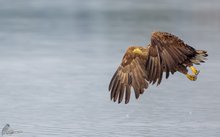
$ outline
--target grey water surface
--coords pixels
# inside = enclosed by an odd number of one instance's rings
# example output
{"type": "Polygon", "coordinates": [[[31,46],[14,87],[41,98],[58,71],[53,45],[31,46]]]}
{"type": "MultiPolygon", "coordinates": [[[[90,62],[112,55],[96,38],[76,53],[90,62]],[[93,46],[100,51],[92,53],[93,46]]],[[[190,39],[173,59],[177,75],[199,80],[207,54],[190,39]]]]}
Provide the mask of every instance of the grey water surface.
{"type": "Polygon", "coordinates": [[[0,7],[0,128],[8,123],[15,129],[22,130],[23,133],[11,135],[21,137],[98,137],[186,137],[220,137],[220,61],[220,0],[193,0],[189,1],[177,0],[169,0],[165,1],[153,0],[146,1],[142,0],[89,0],[85,1],[75,0],[31,0],[0,0],[0,7]],[[208,51],[209,55],[207,63],[198,66],[200,73],[197,81],[193,82],[188,80],[185,76],[177,73],[168,79],[163,81],[159,87],[152,86],[137,100],[133,97],[128,105],[113,103],[110,99],[108,89],[109,81],[117,68],[127,47],[131,45],[139,45],[144,46],[150,42],[150,33],[157,30],[170,32],[180,37],[187,43],[197,49],[203,49],[208,51]]]}

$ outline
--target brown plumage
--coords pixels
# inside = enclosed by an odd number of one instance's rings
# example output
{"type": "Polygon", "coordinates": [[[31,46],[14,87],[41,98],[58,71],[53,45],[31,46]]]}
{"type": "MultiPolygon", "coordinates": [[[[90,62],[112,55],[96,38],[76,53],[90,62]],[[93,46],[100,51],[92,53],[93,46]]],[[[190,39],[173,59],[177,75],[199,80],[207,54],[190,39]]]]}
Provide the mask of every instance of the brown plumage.
{"type": "MultiPolygon", "coordinates": [[[[188,73],[187,67],[191,67],[194,64],[199,64],[204,61],[206,56],[207,56],[207,52],[202,50],[196,50],[192,47],[186,44],[180,39],[178,37],[166,32],[153,32],[151,38],[151,43],[147,47],[133,46],[128,48],[124,56],[120,65],[113,76],[109,85],[109,90],[111,93],[111,98],[115,101],[121,102],[125,95],[125,101],[126,105],[129,101],[131,92],[131,87],[133,88],[136,98],[138,98],[140,94],[144,93],[144,90],[147,89],[149,84],[155,84],[156,82],[158,86],[161,82],[163,75],[164,71],[167,79],[169,77],[170,73],[173,74],[178,71],[188,76],[187,71],[188,73]]],[[[191,80],[197,80],[195,79],[191,79],[187,76],[191,80]]],[[[198,71],[196,75],[198,75],[198,71]]]]}

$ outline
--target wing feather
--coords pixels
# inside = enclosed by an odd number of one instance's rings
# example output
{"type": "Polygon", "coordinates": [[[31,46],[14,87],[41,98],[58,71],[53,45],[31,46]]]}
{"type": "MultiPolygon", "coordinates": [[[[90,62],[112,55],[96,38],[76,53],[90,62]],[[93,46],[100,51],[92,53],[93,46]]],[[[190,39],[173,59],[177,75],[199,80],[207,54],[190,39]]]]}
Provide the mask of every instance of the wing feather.
{"type": "Polygon", "coordinates": [[[114,74],[110,82],[109,87],[109,92],[112,88],[113,84],[115,81],[117,75],[116,75],[118,71],[118,69],[114,74]]]}
{"type": "Polygon", "coordinates": [[[116,92],[119,84],[118,75],[115,79],[115,80],[113,84],[113,86],[111,90],[112,91],[111,94],[111,99],[115,96],[115,92],[116,92]]]}
{"type": "Polygon", "coordinates": [[[130,98],[131,90],[131,86],[127,85],[126,86],[126,91],[125,100],[125,104],[127,104],[129,102],[130,98]]]}
{"type": "Polygon", "coordinates": [[[121,91],[122,86],[123,86],[121,82],[120,81],[119,79],[119,84],[116,90],[114,97],[114,101],[116,101],[117,100],[119,95],[121,91]]]}
{"type": "Polygon", "coordinates": [[[125,88],[126,87],[122,85],[121,90],[119,97],[118,103],[122,103],[121,102],[123,99],[125,88]]]}

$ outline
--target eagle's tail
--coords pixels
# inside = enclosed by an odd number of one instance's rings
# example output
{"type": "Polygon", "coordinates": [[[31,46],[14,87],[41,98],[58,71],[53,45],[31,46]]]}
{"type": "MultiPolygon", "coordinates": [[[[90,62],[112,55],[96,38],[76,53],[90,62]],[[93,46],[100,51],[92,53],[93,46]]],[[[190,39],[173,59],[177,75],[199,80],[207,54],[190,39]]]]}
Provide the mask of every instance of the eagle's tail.
{"type": "Polygon", "coordinates": [[[199,63],[204,63],[207,58],[206,58],[208,55],[207,51],[201,50],[196,50],[196,53],[195,58],[194,56],[191,60],[191,62],[197,65],[201,64],[199,63]]]}

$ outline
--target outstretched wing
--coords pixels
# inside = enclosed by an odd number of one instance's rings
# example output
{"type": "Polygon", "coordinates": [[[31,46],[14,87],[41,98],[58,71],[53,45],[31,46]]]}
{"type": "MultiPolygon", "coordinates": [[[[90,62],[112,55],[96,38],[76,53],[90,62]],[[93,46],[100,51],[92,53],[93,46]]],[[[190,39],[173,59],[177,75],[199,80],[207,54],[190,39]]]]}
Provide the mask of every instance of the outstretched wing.
{"type": "Polygon", "coordinates": [[[196,52],[195,49],[184,43],[182,40],[175,36],[169,33],[163,32],[154,32],[152,35],[151,40],[151,44],[149,47],[149,52],[148,57],[146,63],[146,71],[149,72],[148,79],[149,82],[154,84],[156,81],[158,86],[161,82],[164,70],[166,73],[166,78],[168,78],[171,71],[172,75],[175,71],[176,73],[176,68],[178,65],[195,56],[196,52]]]}
{"type": "Polygon", "coordinates": [[[146,75],[145,67],[146,59],[144,60],[139,56],[135,55],[134,53],[130,53],[126,52],[124,56],[121,64],[118,68],[111,80],[110,84],[109,85],[109,90],[111,93],[111,99],[114,99],[112,100],[117,101],[117,99],[119,104],[123,100],[124,94],[125,96],[125,102],[126,104],[129,102],[131,91],[131,87],[133,87],[135,93],[135,97],[138,98],[140,94],[142,94],[147,87],[148,87],[148,83],[146,80],[147,76],[146,75]]]}

